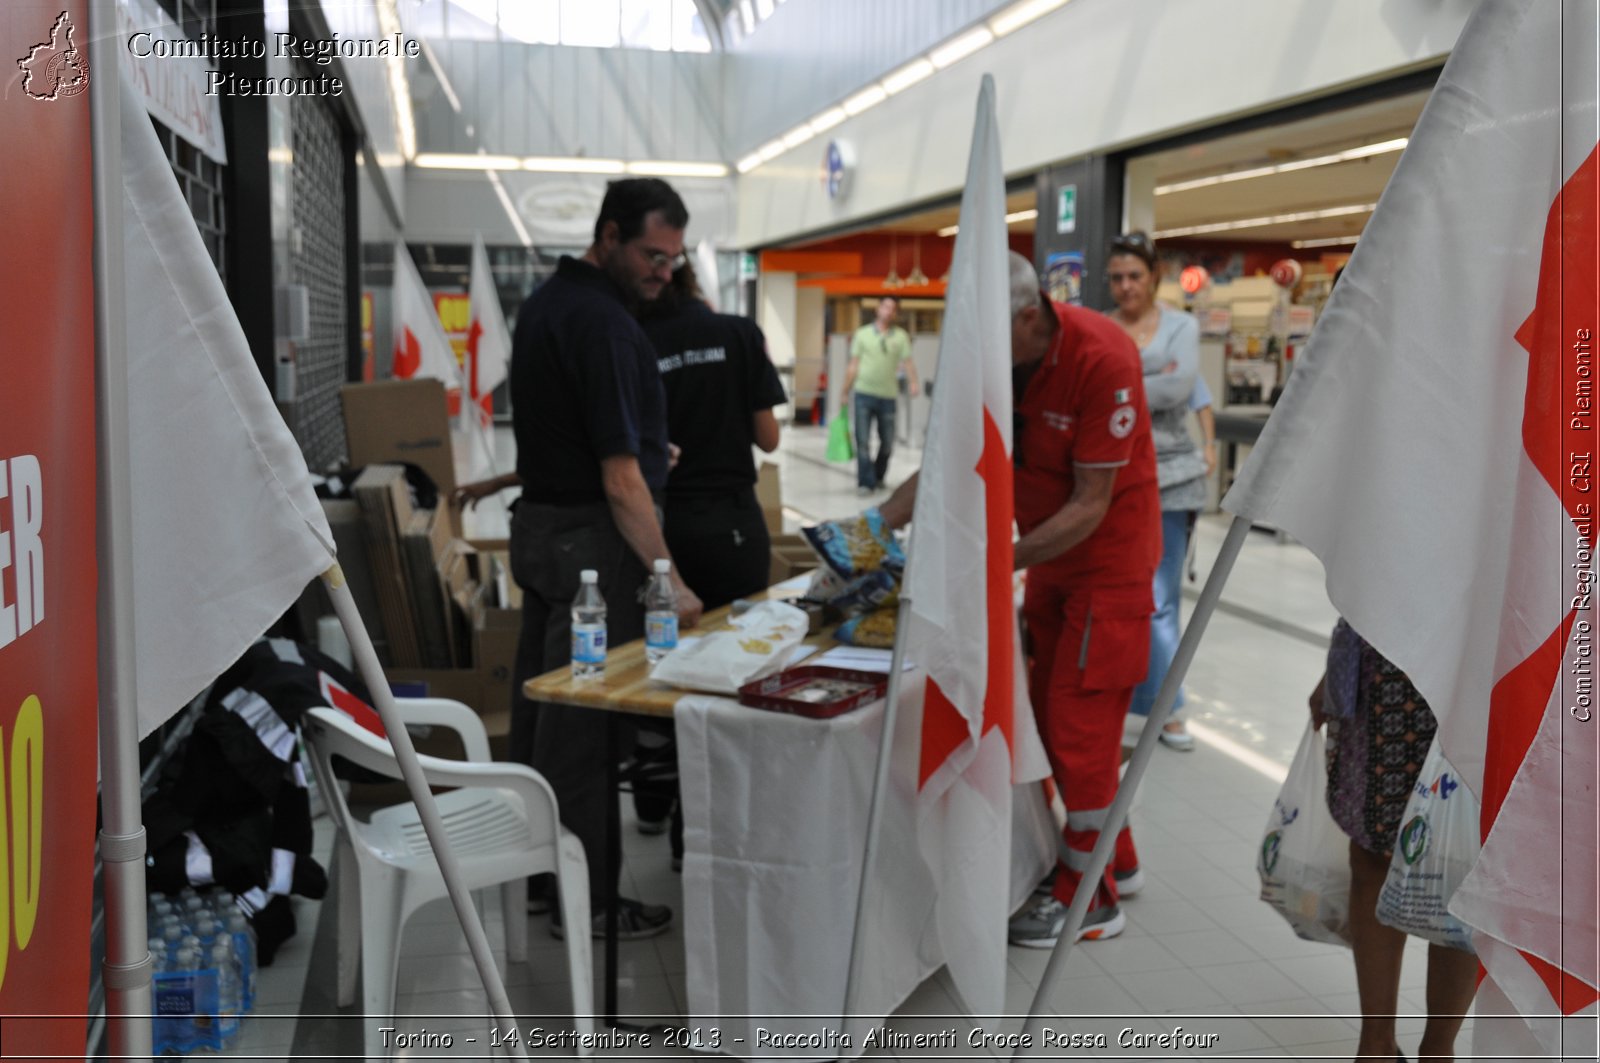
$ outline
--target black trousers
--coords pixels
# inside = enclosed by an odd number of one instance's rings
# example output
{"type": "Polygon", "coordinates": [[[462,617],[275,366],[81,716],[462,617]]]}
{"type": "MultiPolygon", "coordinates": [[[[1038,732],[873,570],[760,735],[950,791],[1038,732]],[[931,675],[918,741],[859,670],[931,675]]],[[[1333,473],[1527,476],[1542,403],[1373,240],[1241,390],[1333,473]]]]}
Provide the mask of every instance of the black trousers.
{"type": "MultiPolygon", "coordinates": [[[[579,589],[581,569],[595,569],[606,605],[608,646],[617,646],[644,635],[644,608],[637,595],[647,578],[646,569],[621,536],[605,503],[561,507],[520,501],[512,516],[510,550],[513,576],[523,592],[523,614],[515,665],[510,743],[511,758],[536,768],[556,794],[562,823],[582,841],[588,857],[593,910],[598,911],[606,892],[602,879],[607,817],[618,798],[606,785],[606,712],[531,702],[521,694],[525,680],[570,662],[571,608],[579,589]]],[[[636,730],[631,716],[618,719],[624,730],[618,747],[624,755],[633,748],[636,730]]],[[[613,866],[621,872],[621,839],[610,838],[613,866]]]]}
{"type": "Polygon", "coordinates": [[[760,592],[767,588],[770,563],[770,537],[752,487],[726,494],[666,499],[664,531],[667,543],[682,578],[701,599],[708,610],[760,592]]]}
{"type": "MultiPolygon", "coordinates": [[[[753,487],[722,494],[666,499],[664,532],[672,557],[685,583],[700,597],[707,611],[762,591],[767,587],[770,562],[770,537],[753,487]]],[[[678,793],[676,782],[638,787],[635,792],[635,809],[641,819],[660,820],[674,811],[678,793]]],[[[681,823],[674,815],[672,847],[675,855],[681,855],[681,823]]]]}

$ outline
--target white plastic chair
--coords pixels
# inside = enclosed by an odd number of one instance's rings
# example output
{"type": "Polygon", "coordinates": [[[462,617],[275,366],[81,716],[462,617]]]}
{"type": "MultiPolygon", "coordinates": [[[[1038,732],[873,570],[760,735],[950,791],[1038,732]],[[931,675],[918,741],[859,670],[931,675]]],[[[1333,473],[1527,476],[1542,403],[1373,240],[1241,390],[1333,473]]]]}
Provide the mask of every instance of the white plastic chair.
{"type": "MultiPolygon", "coordinates": [[[[337,1000],[341,1007],[354,1003],[358,953],[366,1016],[365,1056],[384,1058],[378,1018],[393,1014],[397,964],[402,931],[409,917],[423,904],[448,895],[415,805],[409,802],[381,809],[366,823],[353,817],[330,766],[335,755],[379,774],[401,777],[391,746],[338,711],[317,707],[306,714],[303,730],[317,780],[338,831],[333,862],[338,901],[337,1000]]],[[[587,928],[590,924],[588,873],[584,849],[577,837],[560,826],[556,798],[542,775],[519,763],[491,762],[486,734],[477,713],[457,701],[427,698],[398,701],[407,724],[449,727],[461,735],[466,761],[418,756],[429,786],[458,788],[434,797],[468,889],[501,886],[508,960],[524,963],[527,957],[526,877],[545,871],[557,874],[564,926],[587,928]]],[[[569,932],[566,945],[576,1030],[581,1035],[593,1034],[592,961],[590,935],[569,932]]]]}

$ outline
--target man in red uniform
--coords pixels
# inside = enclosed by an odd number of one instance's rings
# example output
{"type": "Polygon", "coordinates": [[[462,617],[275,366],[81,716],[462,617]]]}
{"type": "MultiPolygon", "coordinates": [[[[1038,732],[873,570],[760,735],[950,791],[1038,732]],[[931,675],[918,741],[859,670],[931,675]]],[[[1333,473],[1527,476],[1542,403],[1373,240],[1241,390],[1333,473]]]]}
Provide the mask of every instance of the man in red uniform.
{"type": "MultiPolygon", "coordinates": [[[[1031,646],[1030,693],[1040,733],[1067,810],[1064,855],[1050,895],[1013,918],[1009,931],[1013,945],[1053,948],[1117,789],[1123,719],[1147,669],[1153,578],[1160,559],[1160,502],[1139,353],[1124,331],[1108,318],[1091,310],[1053,303],[1042,293],[1032,264],[1014,252],[1010,257],[1015,412],[1014,453],[1015,514],[1022,536],[1015,546],[1015,566],[1029,570],[1023,611],[1031,646]]],[[[1131,836],[1125,827],[1079,936],[1094,939],[1116,936],[1126,923],[1117,901],[1143,884],[1131,836]]],[[[910,521],[916,486],[912,480],[880,508],[886,523],[896,528],[910,521]]]]}

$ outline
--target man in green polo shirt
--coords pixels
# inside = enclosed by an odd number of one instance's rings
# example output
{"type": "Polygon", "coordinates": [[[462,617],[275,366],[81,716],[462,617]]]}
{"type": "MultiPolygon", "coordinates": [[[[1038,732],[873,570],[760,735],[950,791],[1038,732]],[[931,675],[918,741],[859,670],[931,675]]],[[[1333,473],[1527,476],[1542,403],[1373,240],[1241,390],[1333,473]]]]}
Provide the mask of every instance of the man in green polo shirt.
{"type": "Polygon", "coordinates": [[[874,321],[858,329],[852,339],[845,391],[854,394],[855,431],[858,468],[858,495],[867,495],[884,485],[895,432],[896,401],[900,368],[904,366],[910,397],[918,395],[919,387],[908,333],[895,324],[899,301],[894,296],[885,296],[878,302],[874,321]],[[871,424],[877,424],[880,449],[875,458],[870,456],[871,424]]]}

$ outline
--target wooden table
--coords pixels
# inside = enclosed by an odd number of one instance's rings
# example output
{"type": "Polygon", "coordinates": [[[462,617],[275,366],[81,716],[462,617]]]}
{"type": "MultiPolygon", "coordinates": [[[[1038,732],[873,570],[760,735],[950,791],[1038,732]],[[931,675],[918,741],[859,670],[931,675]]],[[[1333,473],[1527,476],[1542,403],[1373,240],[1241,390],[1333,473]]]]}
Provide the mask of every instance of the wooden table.
{"type": "MultiPolygon", "coordinates": [[[[533,701],[606,711],[609,715],[607,723],[606,754],[608,791],[614,794],[620,785],[617,719],[624,714],[670,719],[686,691],[651,681],[643,638],[609,649],[603,675],[579,679],[572,675],[570,663],[524,682],[523,694],[533,701]]],[[[606,884],[605,985],[604,1020],[617,1027],[617,963],[618,869],[612,863],[613,839],[620,835],[620,805],[613,800],[607,819],[607,838],[602,861],[606,884]]],[[[705,614],[692,634],[701,635],[730,628],[731,606],[722,606],[705,614]]],[[[784,600],[801,595],[799,590],[780,586],[752,596],[750,600],[784,600]]],[[[832,644],[832,626],[804,640],[815,645],[832,644]]]]}
{"type": "MultiPolygon", "coordinates": [[[[609,649],[603,676],[579,679],[573,676],[567,664],[525,682],[524,693],[530,700],[630,714],[670,718],[684,690],[651,681],[643,638],[609,649]]],[[[706,613],[697,627],[683,634],[702,635],[730,628],[731,606],[723,606],[706,613]]],[[[799,592],[780,592],[774,587],[748,600],[784,600],[799,596],[799,592]]],[[[808,644],[821,645],[831,643],[832,627],[805,639],[808,644]]]]}

